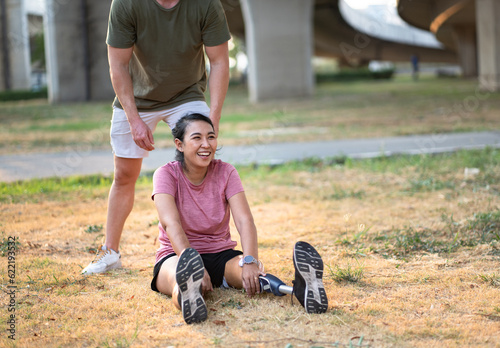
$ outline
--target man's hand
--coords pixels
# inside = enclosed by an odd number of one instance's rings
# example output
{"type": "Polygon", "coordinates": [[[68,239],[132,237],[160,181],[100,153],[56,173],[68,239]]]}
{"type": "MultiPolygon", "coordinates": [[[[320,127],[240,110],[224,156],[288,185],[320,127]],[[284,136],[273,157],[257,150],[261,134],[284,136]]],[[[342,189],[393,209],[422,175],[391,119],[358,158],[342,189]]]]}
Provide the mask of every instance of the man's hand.
{"type": "Polygon", "coordinates": [[[134,142],[141,148],[145,150],[150,151],[154,150],[154,139],[152,131],[142,119],[139,118],[129,122],[132,135],[134,142]]]}
{"type": "Polygon", "coordinates": [[[133,139],[136,144],[141,148],[148,151],[154,150],[154,138],[151,130],[140,117],[136,106],[133,91],[133,85],[129,70],[129,64],[133,51],[133,47],[122,49],[108,46],[108,56],[110,68],[110,74],[113,87],[122,107],[126,114],[128,119],[133,139]]]}
{"type": "Polygon", "coordinates": [[[213,116],[212,113],[211,113],[209,117],[211,120],[214,127],[214,129],[216,136],[218,136],[219,130],[219,126],[220,114],[217,118],[217,116],[213,116]]]}

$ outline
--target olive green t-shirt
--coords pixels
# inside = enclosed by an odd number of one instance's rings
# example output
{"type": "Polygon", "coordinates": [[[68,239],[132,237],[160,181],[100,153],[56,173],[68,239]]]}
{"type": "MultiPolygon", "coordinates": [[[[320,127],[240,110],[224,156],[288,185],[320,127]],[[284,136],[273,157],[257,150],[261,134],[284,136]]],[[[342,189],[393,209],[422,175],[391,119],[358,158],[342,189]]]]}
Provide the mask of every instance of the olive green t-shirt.
{"type": "MultiPolygon", "coordinates": [[[[156,0],[113,0],[111,6],[106,43],[114,48],[127,48],[134,47],[132,57],[129,66],[136,104],[139,111],[159,110],[177,106],[190,101],[204,100],[204,93],[207,83],[204,53],[204,46],[217,46],[229,40],[230,35],[223,8],[219,0],[179,0],[179,3],[170,9],[163,8],[156,0]]],[[[113,105],[122,108],[116,97],[113,105]]]]}

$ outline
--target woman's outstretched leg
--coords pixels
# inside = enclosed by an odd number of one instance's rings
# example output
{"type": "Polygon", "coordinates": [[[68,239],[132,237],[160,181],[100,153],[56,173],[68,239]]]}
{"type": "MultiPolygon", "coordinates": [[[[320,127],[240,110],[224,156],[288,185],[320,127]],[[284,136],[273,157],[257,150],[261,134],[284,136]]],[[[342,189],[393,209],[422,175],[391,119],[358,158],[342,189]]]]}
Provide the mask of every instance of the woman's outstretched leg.
{"type": "Polygon", "coordinates": [[[174,256],[166,260],[163,264],[158,275],[156,282],[156,287],[161,293],[172,296],[172,300],[175,306],[182,311],[183,317],[187,324],[197,323],[206,320],[208,313],[207,308],[202,293],[202,282],[205,272],[205,270],[201,256],[195,249],[187,248],[182,253],[180,257],[174,256]]]}

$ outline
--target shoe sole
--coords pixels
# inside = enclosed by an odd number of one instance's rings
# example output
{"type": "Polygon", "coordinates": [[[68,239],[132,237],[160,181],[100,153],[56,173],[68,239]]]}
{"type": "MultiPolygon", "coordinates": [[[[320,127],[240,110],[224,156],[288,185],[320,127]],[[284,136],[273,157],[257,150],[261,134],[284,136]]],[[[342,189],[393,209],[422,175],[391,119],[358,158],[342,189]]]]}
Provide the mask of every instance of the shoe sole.
{"type": "Polygon", "coordinates": [[[104,270],[100,271],[93,271],[89,272],[87,269],[89,266],[82,270],[81,273],[82,275],[86,275],[99,274],[105,273],[111,270],[117,269],[122,267],[121,258],[118,261],[110,266],[106,267],[104,270]]]}
{"type": "Polygon", "coordinates": [[[328,307],[328,301],[322,280],[324,267],[322,259],[316,249],[306,242],[297,242],[294,249],[294,266],[296,270],[305,281],[305,290],[304,307],[308,313],[323,313],[327,311],[328,307]]]}
{"type": "Polygon", "coordinates": [[[121,259],[118,260],[118,261],[106,269],[106,272],[110,270],[117,269],[122,267],[121,259]]]}
{"type": "Polygon", "coordinates": [[[180,256],[176,270],[176,281],[178,285],[182,303],[180,303],[184,320],[188,324],[198,323],[207,319],[207,307],[200,291],[201,285],[205,270],[202,259],[198,252],[196,250],[189,248],[184,251],[180,256]]]}

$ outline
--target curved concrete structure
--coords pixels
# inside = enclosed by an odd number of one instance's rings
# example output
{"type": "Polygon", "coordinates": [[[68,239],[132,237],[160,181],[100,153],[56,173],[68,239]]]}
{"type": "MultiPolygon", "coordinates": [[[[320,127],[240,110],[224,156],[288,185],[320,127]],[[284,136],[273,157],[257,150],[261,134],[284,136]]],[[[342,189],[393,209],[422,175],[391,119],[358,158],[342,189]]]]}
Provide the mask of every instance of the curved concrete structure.
{"type": "Polygon", "coordinates": [[[475,28],[475,0],[447,0],[443,1],[427,0],[400,0],[398,3],[398,12],[403,19],[410,24],[424,30],[429,30],[436,35],[437,39],[450,49],[457,51],[457,46],[456,38],[454,32],[455,28],[464,27],[475,28]]]}
{"type": "MultiPolygon", "coordinates": [[[[446,49],[433,48],[395,42],[382,39],[368,33],[353,28],[344,18],[340,9],[340,0],[315,0],[314,5],[313,19],[314,31],[314,55],[319,56],[339,58],[349,63],[366,62],[370,60],[409,61],[412,54],[417,53],[421,56],[421,61],[457,63],[457,57],[454,51],[446,49]]],[[[241,8],[238,0],[222,0],[226,13],[231,32],[241,38],[245,39],[245,25],[241,8]]],[[[373,32],[377,32],[377,23],[373,23],[373,32]]]]}
{"type": "Polygon", "coordinates": [[[410,44],[421,47],[440,48],[444,47],[431,32],[413,26],[402,20],[397,11],[397,7],[388,5],[371,5],[367,7],[358,9],[352,7],[360,0],[339,0],[339,8],[342,16],[350,26],[359,31],[370,34],[371,36],[388,41],[405,44],[410,44]]]}
{"type": "Polygon", "coordinates": [[[500,15],[500,2],[496,0],[398,0],[398,12],[405,21],[417,27],[430,31],[435,34],[436,38],[449,49],[457,53],[464,76],[469,77],[479,76],[480,86],[489,90],[499,90],[500,86],[500,23],[498,19],[500,15]]]}
{"type": "MultiPolygon", "coordinates": [[[[248,80],[250,99],[256,101],[286,97],[302,97],[311,95],[313,91],[312,55],[338,58],[342,64],[354,66],[367,63],[371,60],[402,61],[409,62],[412,55],[417,54],[422,62],[438,62],[457,63],[456,54],[448,49],[425,47],[386,40],[373,36],[377,28],[371,28],[370,33],[355,29],[345,20],[340,8],[341,0],[222,0],[231,32],[245,40],[249,64],[249,75],[248,80]]],[[[373,23],[380,26],[380,22],[373,23]]]]}

